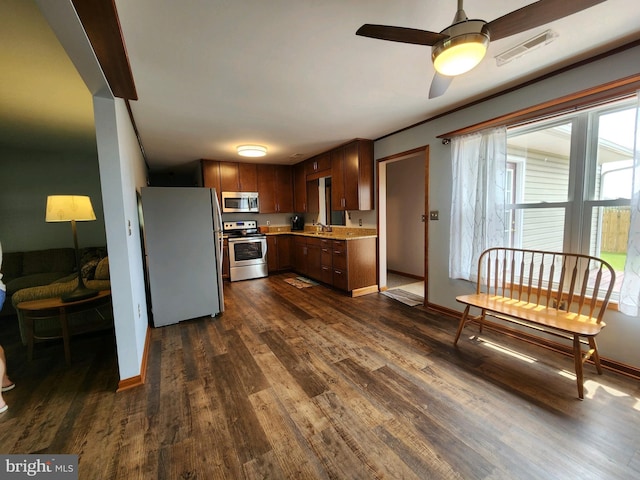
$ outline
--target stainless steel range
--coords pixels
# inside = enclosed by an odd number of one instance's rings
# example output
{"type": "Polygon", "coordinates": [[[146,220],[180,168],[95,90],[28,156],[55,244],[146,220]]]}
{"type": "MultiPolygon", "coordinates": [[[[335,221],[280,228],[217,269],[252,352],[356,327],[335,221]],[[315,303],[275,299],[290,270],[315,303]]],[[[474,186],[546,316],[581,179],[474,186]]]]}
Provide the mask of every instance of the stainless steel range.
{"type": "Polygon", "coordinates": [[[230,267],[230,282],[264,277],[268,276],[266,253],[267,255],[267,245],[266,236],[258,231],[256,221],[237,221],[233,222],[224,222],[223,226],[223,230],[228,239],[230,267]]]}

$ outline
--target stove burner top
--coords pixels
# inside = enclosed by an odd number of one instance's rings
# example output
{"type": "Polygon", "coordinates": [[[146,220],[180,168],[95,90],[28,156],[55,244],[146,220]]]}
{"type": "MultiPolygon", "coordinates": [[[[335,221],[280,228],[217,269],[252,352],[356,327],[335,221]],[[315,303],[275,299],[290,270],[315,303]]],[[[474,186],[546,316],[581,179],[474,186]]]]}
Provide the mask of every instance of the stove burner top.
{"type": "Polygon", "coordinates": [[[223,232],[227,235],[229,239],[234,238],[261,237],[264,237],[265,235],[258,232],[257,225],[256,221],[236,221],[234,222],[224,222],[223,227],[223,232]]]}

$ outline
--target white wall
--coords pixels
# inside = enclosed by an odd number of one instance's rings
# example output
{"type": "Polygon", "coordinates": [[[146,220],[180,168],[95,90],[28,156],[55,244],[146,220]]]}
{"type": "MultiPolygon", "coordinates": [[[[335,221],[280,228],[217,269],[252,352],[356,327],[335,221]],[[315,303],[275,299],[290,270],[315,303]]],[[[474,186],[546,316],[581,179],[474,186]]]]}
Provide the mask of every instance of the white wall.
{"type": "Polygon", "coordinates": [[[144,168],[144,161],[123,100],[110,98],[94,97],[97,142],[101,177],[103,182],[103,196],[112,288],[112,298],[117,345],[120,378],[125,379],[139,375],[144,351],[144,346],[148,324],[141,244],[138,216],[137,190],[146,184],[146,172],[144,168]]]}
{"type": "MultiPolygon", "coordinates": [[[[555,76],[521,89],[395,134],[375,142],[375,158],[379,159],[430,144],[430,167],[429,204],[431,209],[440,211],[440,220],[431,222],[429,226],[429,301],[452,309],[461,310],[455,299],[456,295],[473,292],[473,285],[468,282],[448,279],[450,211],[452,177],[449,145],[443,145],[438,135],[585,89],[639,73],[640,46],[601,60],[555,76]]],[[[637,318],[630,318],[611,311],[606,318],[608,326],[598,338],[601,355],[608,358],[635,366],[640,368],[640,351],[637,347],[637,341],[640,336],[640,323],[637,318]]],[[[454,81],[451,88],[456,88],[454,81]]]]}
{"type": "Polygon", "coordinates": [[[106,240],[99,173],[96,151],[90,152],[55,152],[19,149],[0,146],[0,155],[3,167],[0,176],[0,238],[5,252],[37,250],[46,248],[73,247],[73,237],[70,223],[45,223],[45,216],[47,195],[62,194],[89,195],[96,215],[96,221],[88,222],[77,222],[78,240],[80,247],[106,245],[106,240]]]}
{"type": "Polygon", "coordinates": [[[424,202],[425,188],[424,181],[425,173],[424,153],[419,156],[393,162],[386,162],[386,219],[387,241],[387,269],[419,276],[424,276],[424,224],[421,219],[424,214],[424,202]]]}
{"type": "Polygon", "coordinates": [[[145,292],[141,248],[138,225],[136,189],[146,184],[146,176],[144,162],[124,102],[119,99],[114,99],[70,0],[35,0],[93,96],[99,168],[103,199],[103,207],[110,264],[114,318],[120,379],[134,378],[141,373],[141,365],[148,322],[146,314],[145,292]]]}

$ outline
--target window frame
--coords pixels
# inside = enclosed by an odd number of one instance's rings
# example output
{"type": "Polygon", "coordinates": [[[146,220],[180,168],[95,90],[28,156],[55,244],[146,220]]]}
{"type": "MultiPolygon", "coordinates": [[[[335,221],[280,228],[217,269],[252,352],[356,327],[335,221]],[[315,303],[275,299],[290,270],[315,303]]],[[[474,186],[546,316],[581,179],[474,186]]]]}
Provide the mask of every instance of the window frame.
{"type": "MultiPolygon", "coordinates": [[[[510,212],[509,216],[515,220],[515,227],[505,240],[511,245],[512,239],[522,239],[524,229],[523,217],[526,210],[560,208],[564,209],[564,224],[562,240],[562,251],[599,256],[602,236],[602,223],[594,226],[593,222],[598,208],[631,206],[631,198],[603,199],[598,198],[603,175],[599,168],[598,150],[600,139],[599,133],[600,119],[605,115],[637,107],[637,99],[634,95],[595,106],[552,117],[529,121],[524,125],[507,126],[507,144],[511,138],[568,124],[571,124],[567,200],[560,202],[521,202],[509,203],[505,198],[505,209],[510,212]],[[596,228],[596,243],[592,244],[593,228],[596,228]]],[[[507,163],[516,163],[516,172],[521,169],[520,175],[514,175],[513,192],[524,189],[526,162],[514,162],[508,152],[507,163]]],[[[613,303],[618,301],[619,290],[614,292],[613,303]]],[[[601,212],[597,218],[603,218],[601,212]]],[[[515,242],[516,246],[523,244],[515,242]]]]}

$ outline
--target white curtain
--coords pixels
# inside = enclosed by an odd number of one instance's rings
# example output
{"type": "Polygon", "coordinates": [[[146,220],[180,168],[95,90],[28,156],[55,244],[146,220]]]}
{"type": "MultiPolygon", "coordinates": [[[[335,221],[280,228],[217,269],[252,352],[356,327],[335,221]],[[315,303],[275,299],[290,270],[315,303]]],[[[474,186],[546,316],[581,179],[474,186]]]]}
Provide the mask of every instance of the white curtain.
{"type": "Polygon", "coordinates": [[[453,181],[451,215],[449,269],[449,277],[477,281],[477,261],[482,251],[490,247],[503,246],[506,230],[505,217],[506,131],[506,126],[478,133],[452,138],[452,159],[453,181]]]}
{"type": "Polygon", "coordinates": [[[632,192],[630,225],[627,249],[627,254],[620,294],[619,309],[622,313],[632,316],[638,316],[640,301],[640,92],[638,92],[638,104],[636,108],[634,151],[633,188],[632,192]]]}

